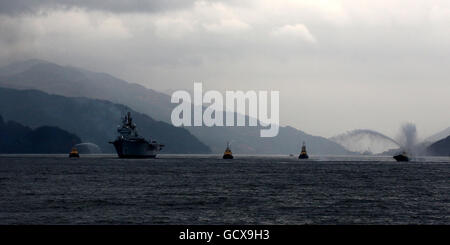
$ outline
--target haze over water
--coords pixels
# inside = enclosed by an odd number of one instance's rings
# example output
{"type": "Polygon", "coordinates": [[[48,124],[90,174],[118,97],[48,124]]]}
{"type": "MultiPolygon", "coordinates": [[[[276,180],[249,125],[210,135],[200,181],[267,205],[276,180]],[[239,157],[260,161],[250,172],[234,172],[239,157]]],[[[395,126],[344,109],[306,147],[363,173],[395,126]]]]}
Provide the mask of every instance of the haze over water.
{"type": "Polygon", "coordinates": [[[160,155],[159,159],[145,160],[122,160],[113,155],[82,156],[79,160],[68,159],[66,155],[41,155],[37,156],[9,155],[0,157],[0,224],[448,224],[450,220],[450,194],[448,190],[448,178],[450,174],[450,158],[419,158],[409,163],[396,163],[389,157],[324,157],[314,156],[308,161],[299,161],[296,156],[238,156],[232,161],[223,160],[217,155],[160,155]]]}

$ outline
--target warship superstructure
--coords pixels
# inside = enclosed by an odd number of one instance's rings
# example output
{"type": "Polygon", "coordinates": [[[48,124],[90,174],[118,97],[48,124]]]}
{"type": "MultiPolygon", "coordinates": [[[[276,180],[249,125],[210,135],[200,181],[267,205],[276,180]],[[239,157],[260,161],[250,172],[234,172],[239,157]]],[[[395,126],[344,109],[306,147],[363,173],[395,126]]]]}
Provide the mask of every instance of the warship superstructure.
{"type": "Polygon", "coordinates": [[[117,131],[119,135],[115,140],[109,143],[113,144],[120,158],[155,158],[158,152],[162,149],[163,145],[151,140],[147,141],[144,137],[139,136],[136,129],[136,126],[133,122],[129,111],[122,121],[122,125],[118,127],[117,131]]]}

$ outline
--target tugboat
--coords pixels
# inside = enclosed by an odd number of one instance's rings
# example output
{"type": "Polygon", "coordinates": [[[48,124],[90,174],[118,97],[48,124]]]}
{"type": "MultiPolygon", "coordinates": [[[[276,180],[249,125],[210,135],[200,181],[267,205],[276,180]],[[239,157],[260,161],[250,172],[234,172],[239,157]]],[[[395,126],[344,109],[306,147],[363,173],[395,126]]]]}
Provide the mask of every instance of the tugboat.
{"type": "Polygon", "coordinates": [[[304,141],[302,147],[301,152],[298,158],[301,159],[308,159],[309,157],[306,151],[306,146],[304,141]]]}
{"type": "Polygon", "coordinates": [[[155,141],[148,141],[143,137],[139,136],[136,129],[136,125],[132,121],[131,115],[129,111],[122,121],[122,125],[118,127],[117,131],[119,134],[115,141],[109,142],[109,143],[113,144],[120,159],[121,158],[155,158],[157,154],[164,146],[163,144],[160,144],[155,141]]]}
{"type": "Polygon", "coordinates": [[[79,157],[79,153],[77,149],[77,148],[73,147],[71,150],[71,152],[69,154],[69,158],[79,158],[80,156],[79,157]]]}
{"type": "Polygon", "coordinates": [[[229,146],[229,142],[227,142],[227,147],[224,153],[223,158],[224,159],[233,159],[232,151],[231,150],[229,146]]]}
{"type": "Polygon", "coordinates": [[[393,158],[398,162],[409,162],[410,158],[409,160],[409,157],[408,157],[406,152],[401,152],[403,153],[393,156],[393,158]]]}

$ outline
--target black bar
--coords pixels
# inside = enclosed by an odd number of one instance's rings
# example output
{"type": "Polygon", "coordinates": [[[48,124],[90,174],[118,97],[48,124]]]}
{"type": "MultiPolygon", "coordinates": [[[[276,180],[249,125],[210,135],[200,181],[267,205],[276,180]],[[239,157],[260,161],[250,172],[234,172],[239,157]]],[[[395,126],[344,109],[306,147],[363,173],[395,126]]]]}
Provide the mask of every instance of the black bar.
{"type": "Polygon", "coordinates": [[[0,235],[3,239],[7,237],[15,240],[28,239],[45,241],[62,242],[66,241],[77,242],[95,241],[100,242],[106,241],[123,242],[139,242],[139,244],[153,244],[157,241],[166,243],[187,244],[223,244],[246,243],[266,244],[284,241],[296,242],[300,244],[312,244],[326,242],[341,242],[359,244],[378,242],[383,243],[396,241],[404,243],[405,241],[424,242],[428,243],[439,237],[445,240],[445,236],[449,233],[450,229],[446,226],[422,226],[418,225],[404,226],[290,226],[267,226],[263,225],[247,226],[234,225],[230,226],[220,225],[165,226],[161,225],[141,226],[134,225],[126,226],[102,226],[98,225],[78,226],[32,226],[0,226],[0,235]],[[206,232],[213,234],[210,239],[206,236],[206,232]],[[190,234],[192,237],[185,236],[190,234]]]}

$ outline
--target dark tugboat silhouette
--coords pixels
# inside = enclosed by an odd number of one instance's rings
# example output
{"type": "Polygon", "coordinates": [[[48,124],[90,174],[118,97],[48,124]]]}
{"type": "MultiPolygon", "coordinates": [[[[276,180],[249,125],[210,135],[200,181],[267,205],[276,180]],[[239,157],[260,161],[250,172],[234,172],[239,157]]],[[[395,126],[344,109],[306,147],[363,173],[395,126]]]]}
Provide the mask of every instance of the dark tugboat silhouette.
{"type": "Polygon", "coordinates": [[[301,159],[308,159],[309,157],[307,153],[306,148],[305,142],[303,142],[301,150],[301,152],[298,158],[301,159]]]}
{"type": "Polygon", "coordinates": [[[233,157],[231,149],[230,150],[229,142],[227,142],[227,147],[224,153],[223,158],[224,159],[233,159],[233,157]]]}
{"type": "Polygon", "coordinates": [[[392,157],[398,162],[409,162],[410,159],[409,158],[406,152],[404,150],[402,153],[394,156],[392,157]]]}

